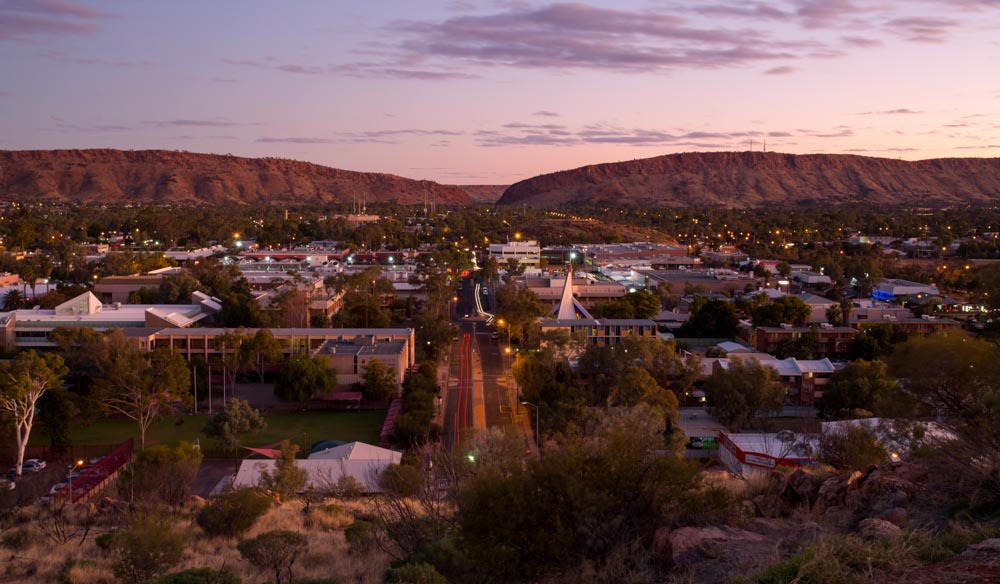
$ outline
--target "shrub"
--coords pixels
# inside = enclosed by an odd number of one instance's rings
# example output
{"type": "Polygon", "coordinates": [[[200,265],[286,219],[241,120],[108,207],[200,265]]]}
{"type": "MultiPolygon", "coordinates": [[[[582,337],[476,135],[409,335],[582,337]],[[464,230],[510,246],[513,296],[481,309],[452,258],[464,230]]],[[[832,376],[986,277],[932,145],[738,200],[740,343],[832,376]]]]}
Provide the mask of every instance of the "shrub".
{"type": "Polygon", "coordinates": [[[74,575],[74,572],[78,572],[86,569],[92,569],[97,567],[97,561],[86,559],[79,560],[71,559],[64,562],[60,567],[55,580],[60,584],[71,584],[78,581],[78,575],[74,575]]]}
{"type": "Polygon", "coordinates": [[[424,563],[407,563],[387,571],[384,576],[383,582],[387,584],[447,584],[447,579],[436,570],[432,565],[424,563]]]}
{"type": "Polygon", "coordinates": [[[111,552],[116,532],[113,531],[109,532],[103,533],[95,537],[95,542],[98,548],[106,554],[111,552]]]}
{"type": "Polygon", "coordinates": [[[386,492],[403,497],[410,497],[415,496],[420,492],[422,484],[423,478],[419,469],[413,466],[392,464],[387,467],[380,477],[380,485],[386,492]]]}
{"type": "Polygon", "coordinates": [[[364,491],[363,487],[359,481],[354,477],[350,475],[344,474],[338,478],[333,490],[336,497],[348,499],[360,497],[364,491]]]}
{"type": "Polygon", "coordinates": [[[24,529],[18,529],[6,534],[5,534],[0,542],[1,547],[14,551],[20,551],[28,547],[31,543],[33,538],[30,532],[24,529]]]}
{"type": "Polygon", "coordinates": [[[228,569],[217,570],[208,568],[194,568],[162,576],[153,580],[149,580],[144,584],[241,584],[241,579],[228,569]]]}
{"type": "Polygon", "coordinates": [[[196,517],[197,524],[210,536],[236,537],[248,531],[258,519],[268,512],[271,506],[271,500],[253,488],[243,488],[222,495],[211,500],[208,505],[201,509],[196,517]]]}
{"type": "Polygon", "coordinates": [[[127,582],[137,582],[154,577],[178,563],[182,557],[184,549],[184,542],[180,535],[174,532],[171,525],[157,518],[145,517],[137,520],[127,529],[115,535],[112,546],[112,565],[115,575],[120,579],[127,582]]]}
{"type": "Polygon", "coordinates": [[[292,568],[298,556],[307,548],[308,540],[303,534],[286,530],[275,530],[262,533],[254,538],[242,541],[238,544],[237,549],[242,556],[261,571],[268,570],[272,571],[275,577],[275,583],[292,582],[292,568]]]}
{"type": "Polygon", "coordinates": [[[860,426],[853,426],[848,428],[846,432],[828,434],[824,436],[820,446],[820,460],[839,469],[854,470],[863,470],[872,465],[880,464],[888,459],[888,453],[879,444],[873,433],[860,426]]]}
{"type": "Polygon", "coordinates": [[[273,472],[265,472],[262,477],[264,487],[276,494],[281,501],[293,499],[306,487],[308,480],[307,472],[296,465],[296,455],[299,449],[297,445],[284,441],[281,446],[281,455],[273,472]]]}
{"type": "Polygon", "coordinates": [[[344,533],[345,539],[353,551],[359,551],[365,549],[370,543],[372,539],[371,532],[373,525],[370,521],[358,520],[353,523],[345,529],[344,533]]]}

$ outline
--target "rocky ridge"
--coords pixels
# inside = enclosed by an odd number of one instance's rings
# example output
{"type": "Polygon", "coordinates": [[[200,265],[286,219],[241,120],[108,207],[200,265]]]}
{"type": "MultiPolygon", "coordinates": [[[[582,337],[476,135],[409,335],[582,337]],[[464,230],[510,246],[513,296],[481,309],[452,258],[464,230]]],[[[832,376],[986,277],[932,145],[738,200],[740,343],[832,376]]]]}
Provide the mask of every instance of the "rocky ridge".
{"type": "Polygon", "coordinates": [[[409,204],[419,204],[428,200],[440,204],[468,204],[472,200],[462,188],[385,174],[348,171],[299,161],[275,158],[255,158],[158,150],[132,150],[93,149],[89,150],[0,151],[0,199],[27,202],[148,203],[164,204],[277,203],[348,203],[358,201],[409,204]]]}
{"type": "Polygon", "coordinates": [[[1000,158],[949,158],[914,161],[847,155],[797,155],[767,152],[715,152],[674,154],[640,160],[594,165],[542,175],[515,183],[504,192],[498,204],[544,207],[574,204],[609,206],[691,206],[758,207],[770,205],[866,204],[885,206],[941,206],[967,204],[994,204],[1000,201],[1000,158]]]}

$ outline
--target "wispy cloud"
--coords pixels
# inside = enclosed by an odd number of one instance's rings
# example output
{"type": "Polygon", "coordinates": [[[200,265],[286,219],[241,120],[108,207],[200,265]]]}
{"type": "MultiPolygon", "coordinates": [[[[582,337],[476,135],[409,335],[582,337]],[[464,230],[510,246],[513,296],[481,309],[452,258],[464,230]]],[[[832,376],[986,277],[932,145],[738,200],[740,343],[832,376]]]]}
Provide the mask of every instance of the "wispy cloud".
{"type": "Polygon", "coordinates": [[[327,138],[307,137],[259,137],[254,141],[260,143],[276,143],[307,144],[330,144],[336,141],[327,138]]]}
{"type": "Polygon", "coordinates": [[[557,112],[546,110],[540,110],[533,113],[532,116],[543,117],[558,117],[561,115],[557,112]]]}
{"type": "Polygon", "coordinates": [[[99,21],[108,18],[110,14],[71,0],[5,0],[0,3],[0,41],[28,41],[38,36],[45,35],[54,36],[88,34],[99,30],[99,21]]]}
{"type": "Polygon", "coordinates": [[[299,75],[338,75],[347,77],[435,81],[470,79],[477,79],[477,75],[446,68],[435,69],[414,67],[407,62],[397,59],[384,62],[370,62],[334,65],[323,65],[284,63],[279,64],[250,59],[223,59],[227,64],[258,69],[264,69],[299,75]]]}
{"type": "Polygon", "coordinates": [[[155,65],[154,61],[144,60],[114,59],[108,59],[80,56],[66,51],[56,50],[46,50],[38,52],[38,55],[44,58],[55,62],[76,65],[92,65],[129,68],[132,67],[146,67],[155,65]]]}
{"type": "Polygon", "coordinates": [[[161,120],[147,121],[141,122],[145,125],[159,128],[180,127],[230,127],[260,125],[256,123],[237,122],[220,119],[174,119],[170,120],[161,120]]]}
{"type": "MultiPolygon", "coordinates": [[[[60,121],[50,128],[44,128],[43,131],[66,133],[115,133],[131,131],[135,129],[130,126],[119,124],[92,124],[90,125],[69,123],[60,121]]],[[[53,118],[57,120],[62,118],[53,118]]]]}
{"type": "Polygon", "coordinates": [[[483,129],[472,134],[478,145],[485,147],[518,146],[573,146],[585,144],[594,144],[704,148],[711,149],[729,149],[746,147],[750,141],[762,144],[766,139],[777,138],[785,145],[793,142],[788,138],[848,138],[853,136],[853,128],[839,127],[830,130],[762,131],[713,131],[680,129],[673,131],[644,128],[629,128],[603,123],[590,124],[576,128],[553,124],[535,124],[515,122],[502,125],[496,129],[483,129]]]}
{"type": "Polygon", "coordinates": [[[905,17],[890,20],[884,25],[889,31],[911,42],[934,43],[943,43],[950,31],[960,25],[959,21],[950,18],[936,17],[905,17]]]}
{"type": "Polygon", "coordinates": [[[766,70],[763,74],[770,75],[785,75],[793,73],[799,69],[791,66],[779,66],[766,70]]]}
{"type": "Polygon", "coordinates": [[[0,97],[5,97],[10,95],[9,92],[5,91],[0,91],[0,97]]]}
{"type": "Polygon", "coordinates": [[[896,109],[876,111],[861,112],[859,115],[915,115],[925,113],[921,110],[914,110],[907,108],[896,108],[896,109]]]}

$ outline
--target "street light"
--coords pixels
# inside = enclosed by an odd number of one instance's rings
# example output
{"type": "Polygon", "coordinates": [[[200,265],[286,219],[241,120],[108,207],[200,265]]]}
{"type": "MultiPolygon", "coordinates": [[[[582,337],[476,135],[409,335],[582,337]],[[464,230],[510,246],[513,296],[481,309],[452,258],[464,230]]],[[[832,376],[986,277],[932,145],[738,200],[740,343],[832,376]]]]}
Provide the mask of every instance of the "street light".
{"type": "Polygon", "coordinates": [[[538,405],[532,403],[525,400],[521,400],[521,404],[527,406],[535,408],[535,432],[536,452],[540,457],[539,434],[539,425],[540,409],[538,405]]]}
{"type": "Polygon", "coordinates": [[[72,505],[73,501],[73,488],[72,484],[73,476],[76,470],[84,464],[84,460],[78,459],[70,468],[70,472],[68,478],[68,483],[69,501],[72,505]]]}

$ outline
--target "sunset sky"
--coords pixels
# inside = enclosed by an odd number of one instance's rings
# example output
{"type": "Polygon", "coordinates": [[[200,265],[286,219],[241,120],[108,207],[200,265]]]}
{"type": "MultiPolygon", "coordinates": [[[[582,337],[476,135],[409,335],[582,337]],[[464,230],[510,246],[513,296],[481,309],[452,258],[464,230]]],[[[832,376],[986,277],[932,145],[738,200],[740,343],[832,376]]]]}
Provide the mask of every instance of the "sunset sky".
{"type": "Polygon", "coordinates": [[[457,184],[506,184],[542,173],[585,165],[688,151],[750,149],[795,153],[852,153],[908,159],[960,156],[1000,156],[1000,0],[794,0],[757,3],[743,0],[630,0],[569,3],[457,0],[136,1],[0,0],[0,149],[94,148],[165,149],[293,158],[352,170],[384,172],[457,184]]]}

